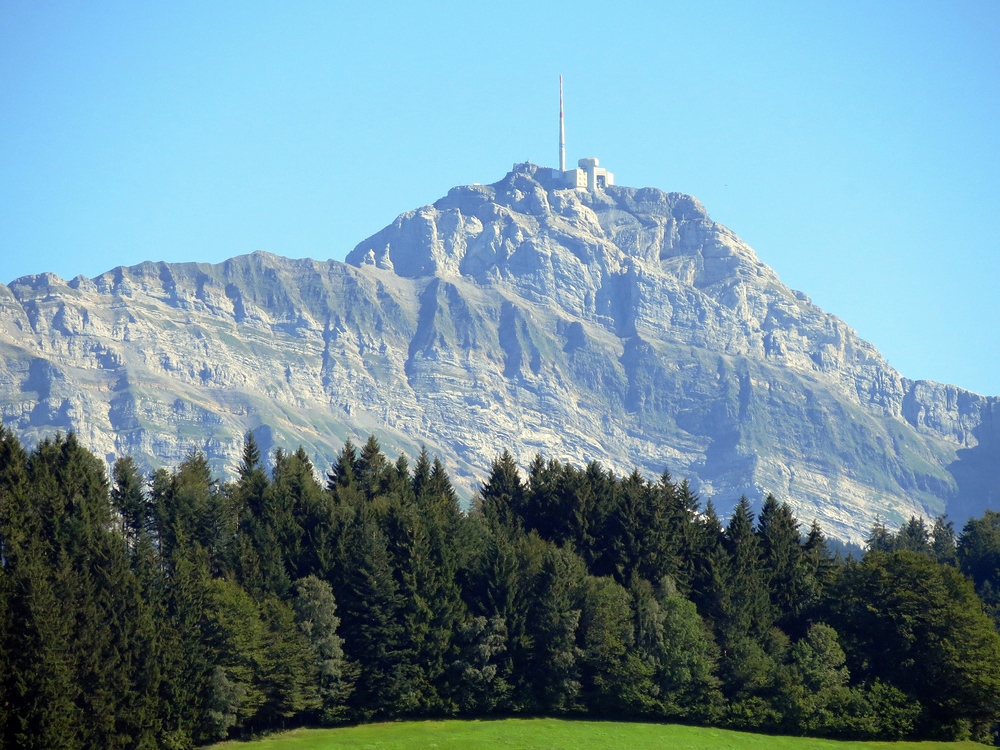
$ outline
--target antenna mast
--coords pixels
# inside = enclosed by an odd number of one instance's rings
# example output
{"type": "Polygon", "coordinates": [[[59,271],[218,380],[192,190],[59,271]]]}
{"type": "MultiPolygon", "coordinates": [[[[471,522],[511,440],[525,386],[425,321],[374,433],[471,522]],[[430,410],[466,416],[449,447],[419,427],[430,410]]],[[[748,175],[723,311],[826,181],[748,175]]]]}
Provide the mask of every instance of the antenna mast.
{"type": "Polygon", "coordinates": [[[559,117],[560,132],[559,139],[559,164],[560,172],[564,172],[566,168],[565,161],[565,135],[564,120],[563,97],[563,85],[562,74],[559,77],[559,108],[560,106],[559,117]]]}

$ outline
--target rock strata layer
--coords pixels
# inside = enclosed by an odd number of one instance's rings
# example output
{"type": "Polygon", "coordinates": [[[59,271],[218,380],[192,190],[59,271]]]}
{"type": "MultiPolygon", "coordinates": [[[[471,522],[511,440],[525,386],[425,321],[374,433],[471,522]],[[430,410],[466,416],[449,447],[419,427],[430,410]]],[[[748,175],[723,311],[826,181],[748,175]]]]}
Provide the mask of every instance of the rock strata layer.
{"type": "Polygon", "coordinates": [[[47,273],[0,286],[0,417],[30,443],[59,430],[75,430],[85,444],[104,456],[134,455],[147,469],[179,462],[190,450],[203,450],[220,473],[233,472],[245,429],[254,429],[264,448],[304,446],[325,470],[345,438],[376,434],[390,452],[414,453],[422,442],[451,466],[456,482],[469,496],[501,446],[527,463],[535,453],[578,463],[597,460],[618,471],[673,472],[726,512],[743,493],[758,502],[768,491],[790,502],[804,523],[816,518],[834,536],[859,542],[877,517],[895,524],[909,516],[949,515],[960,522],[1000,498],[1000,402],[956,387],[905,379],[847,325],[789,288],[730,230],[712,221],[698,200],[682,194],[615,186],[597,192],[561,190],[546,182],[547,171],[523,163],[496,184],[458,187],[436,203],[407,213],[354,249],[345,262],[288,259],[258,252],[216,265],[147,263],[69,282],[47,273]]]}

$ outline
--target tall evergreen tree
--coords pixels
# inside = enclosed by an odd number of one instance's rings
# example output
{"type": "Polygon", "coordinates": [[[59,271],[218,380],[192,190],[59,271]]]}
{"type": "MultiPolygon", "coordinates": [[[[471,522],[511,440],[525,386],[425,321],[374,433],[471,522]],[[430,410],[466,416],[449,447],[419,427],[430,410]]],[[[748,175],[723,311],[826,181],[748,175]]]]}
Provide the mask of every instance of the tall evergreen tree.
{"type": "Polygon", "coordinates": [[[901,527],[895,538],[895,548],[929,555],[933,555],[930,532],[922,518],[911,517],[906,525],[901,527]]]}
{"type": "Polygon", "coordinates": [[[744,497],[737,503],[725,533],[725,543],[730,561],[722,598],[721,617],[715,624],[723,651],[720,669],[726,695],[731,701],[731,721],[736,725],[751,728],[771,725],[774,720],[774,710],[766,701],[776,667],[774,649],[782,647],[770,638],[774,616],[761,557],[760,543],[753,527],[753,516],[748,499],[744,497]]]}
{"type": "Polygon", "coordinates": [[[524,486],[513,457],[506,449],[491,463],[490,474],[480,490],[479,504],[481,512],[490,524],[503,526],[510,529],[522,527],[521,516],[524,504],[524,486]]]}
{"type": "Polygon", "coordinates": [[[868,551],[890,552],[896,549],[896,537],[879,517],[877,517],[866,541],[866,547],[868,551]]]}
{"type": "Polygon", "coordinates": [[[347,700],[352,692],[357,674],[357,665],[347,662],[343,649],[343,640],[338,633],[340,621],[336,614],[336,603],[330,584],[311,575],[295,582],[296,595],[294,602],[296,624],[310,644],[312,663],[315,670],[314,681],[317,686],[319,701],[317,718],[323,724],[329,725],[345,721],[347,717],[347,700]]]}
{"type": "Polygon", "coordinates": [[[363,447],[357,463],[357,477],[360,488],[366,499],[370,501],[381,494],[385,494],[386,485],[391,481],[391,469],[382,451],[377,439],[371,434],[363,447]]]}
{"type": "Polygon", "coordinates": [[[410,714],[416,706],[408,690],[412,675],[408,672],[413,660],[403,625],[403,610],[405,603],[396,578],[386,536],[372,518],[359,519],[350,531],[353,558],[347,571],[347,586],[342,617],[345,648],[348,658],[359,665],[360,671],[350,703],[354,715],[361,718],[410,714]]]}
{"type": "Polygon", "coordinates": [[[339,487],[343,488],[351,486],[356,481],[360,469],[357,451],[351,440],[347,439],[342,450],[327,477],[328,481],[328,489],[333,490],[339,487]]]}
{"type": "Polygon", "coordinates": [[[118,514],[123,535],[131,549],[135,548],[140,537],[148,533],[152,526],[152,513],[153,509],[145,492],[145,482],[134,461],[130,456],[116,461],[113,468],[113,482],[110,495],[113,510],[118,514]]]}
{"type": "Polygon", "coordinates": [[[534,676],[536,634],[533,628],[532,611],[537,601],[543,561],[548,546],[536,535],[526,535],[519,529],[511,530],[503,526],[491,527],[484,521],[487,530],[483,545],[474,563],[475,568],[468,596],[473,613],[485,619],[480,632],[488,626],[496,636],[506,635],[504,646],[495,645],[491,647],[497,658],[497,670],[489,685],[497,692],[481,697],[485,703],[505,712],[519,712],[533,709],[535,705],[534,676]]]}
{"type": "Polygon", "coordinates": [[[800,635],[805,633],[799,621],[802,614],[811,604],[816,593],[816,583],[805,560],[801,537],[798,530],[798,524],[788,503],[779,504],[773,496],[768,494],[758,521],[758,528],[764,573],[774,615],[778,624],[790,635],[800,635]]]}
{"type": "Polygon", "coordinates": [[[534,640],[533,666],[537,709],[544,712],[565,713],[577,712],[583,708],[580,701],[582,656],[583,652],[577,644],[577,630],[580,624],[586,572],[583,562],[570,548],[547,545],[539,578],[538,598],[532,610],[530,630],[534,640]]]}
{"type": "Polygon", "coordinates": [[[932,538],[932,552],[937,561],[943,564],[958,566],[957,543],[954,527],[954,522],[947,520],[947,516],[939,516],[935,520],[931,534],[932,538]]]}

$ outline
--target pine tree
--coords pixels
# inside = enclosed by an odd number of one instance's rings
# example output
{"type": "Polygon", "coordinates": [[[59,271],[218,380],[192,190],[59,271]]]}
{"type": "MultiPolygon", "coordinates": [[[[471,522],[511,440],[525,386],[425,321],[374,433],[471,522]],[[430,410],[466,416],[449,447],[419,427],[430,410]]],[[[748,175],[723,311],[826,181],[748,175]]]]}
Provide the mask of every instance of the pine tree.
{"type": "Polygon", "coordinates": [[[356,449],[351,440],[347,439],[342,450],[332,468],[331,472],[327,475],[328,481],[327,488],[331,491],[339,487],[344,488],[351,486],[357,479],[359,471],[359,464],[356,449]]]}
{"type": "Polygon", "coordinates": [[[315,670],[314,679],[318,689],[319,705],[317,717],[322,724],[329,725],[345,721],[347,717],[347,700],[352,692],[357,674],[357,667],[346,660],[343,649],[343,640],[338,634],[340,621],[336,614],[336,602],[331,588],[328,583],[311,575],[295,582],[296,595],[293,602],[296,624],[310,644],[312,663],[315,670]]]}
{"type": "Polygon", "coordinates": [[[809,572],[796,519],[787,503],[780,503],[771,495],[767,495],[758,523],[758,534],[761,546],[762,562],[773,611],[778,625],[791,635],[797,635],[801,629],[799,619],[802,613],[811,605],[816,592],[816,585],[809,572]]]}
{"type": "Polygon", "coordinates": [[[544,556],[538,584],[538,598],[532,610],[530,629],[534,644],[533,663],[537,708],[543,712],[570,713],[580,711],[581,672],[583,652],[577,644],[577,631],[581,619],[586,570],[583,561],[570,549],[548,545],[544,556]]]}
{"type": "Polygon", "coordinates": [[[721,617],[716,625],[723,651],[720,667],[725,693],[734,703],[734,723],[748,727],[765,726],[773,720],[771,709],[759,703],[773,678],[775,663],[770,653],[770,630],[774,617],[761,558],[760,544],[753,527],[753,517],[748,499],[743,496],[736,506],[725,533],[725,543],[730,560],[722,598],[721,617]]]}
{"type": "Polygon", "coordinates": [[[360,718],[405,715],[413,708],[413,703],[406,691],[409,675],[405,673],[408,664],[412,663],[412,654],[408,652],[401,612],[405,604],[397,583],[385,534],[371,519],[358,520],[350,532],[353,558],[347,571],[347,583],[341,616],[345,648],[348,658],[359,665],[360,671],[350,702],[353,714],[360,718]]]}
{"type": "Polygon", "coordinates": [[[911,516],[907,524],[900,528],[895,540],[895,548],[907,550],[922,554],[933,555],[933,550],[931,544],[930,533],[923,519],[911,516]]]}
{"type": "Polygon", "coordinates": [[[932,553],[939,563],[950,565],[957,567],[958,565],[956,534],[954,528],[954,522],[948,521],[946,516],[941,515],[936,518],[932,531],[932,553]]]}
{"type": "Polygon", "coordinates": [[[481,511],[490,524],[511,529],[524,527],[521,518],[524,504],[524,487],[512,455],[505,449],[498,458],[492,462],[489,476],[481,488],[479,502],[481,511]]]}
{"type": "Polygon", "coordinates": [[[880,518],[877,517],[866,541],[866,548],[871,551],[890,552],[896,549],[896,538],[880,518]]]}

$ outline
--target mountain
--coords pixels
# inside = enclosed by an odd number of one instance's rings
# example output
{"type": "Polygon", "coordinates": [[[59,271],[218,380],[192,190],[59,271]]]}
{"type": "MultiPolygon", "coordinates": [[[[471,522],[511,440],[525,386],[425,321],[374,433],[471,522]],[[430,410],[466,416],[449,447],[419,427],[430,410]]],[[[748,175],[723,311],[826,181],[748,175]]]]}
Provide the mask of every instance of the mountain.
{"type": "Polygon", "coordinates": [[[806,524],[816,517],[832,535],[858,542],[878,516],[891,523],[946,513],[960,522],[1000,498],[1000,400],[928,381],[907,381],[847,325],[786,286],[732,231],[712,221],[698,200],[682,194],[617,186],[595,191],[559,189],[546,169],[521,163],[496,184],[456,187],[434,204],[406,213],[355,248],[342,262],[287,259],[260,252],[215,265],[146,263],[68,282],[50,274],[23,277],[0,289],[0,417],[28,442],[73,428],[87,446],[108,457],[132,454],[148,468],[176,463],[192,449],[202,449],[219,472],[233,472],[246,428],[252,428],[264,448],[305,446],[322,470],[347,438],[376,433],[388,451],[414,454],[422,443],[445,460],[457,484],[469,495],[498,451],[507,446],[525,465],[535,453],[579,463],[595,459],[618,471],[673,472],[726,512],[742,493],[757,501],[768,492],[789,501],[806,524]]]}

